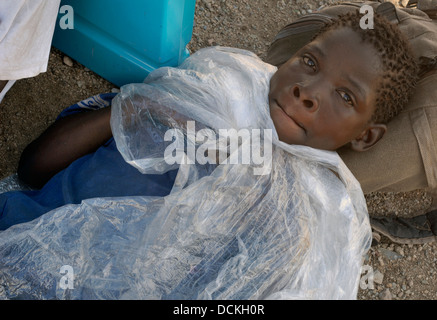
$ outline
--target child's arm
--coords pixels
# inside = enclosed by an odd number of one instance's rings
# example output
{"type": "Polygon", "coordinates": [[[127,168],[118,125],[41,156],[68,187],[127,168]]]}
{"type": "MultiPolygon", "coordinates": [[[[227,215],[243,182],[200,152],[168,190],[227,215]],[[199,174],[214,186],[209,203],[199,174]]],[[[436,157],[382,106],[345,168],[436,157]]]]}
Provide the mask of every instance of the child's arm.
{"type": "Polygon", "coordinates": [[[94,111],[83,112],[71,115],[57,121],[53,124],[39,137],[27,146],[23,152],[19,161],[18,174],[21,180],[33,187],[40,188],[54,175],[65,168],[77,159],[96,150],[108,140],[112,137],[110,125],[111,108],[107,107],[94,111]]]}

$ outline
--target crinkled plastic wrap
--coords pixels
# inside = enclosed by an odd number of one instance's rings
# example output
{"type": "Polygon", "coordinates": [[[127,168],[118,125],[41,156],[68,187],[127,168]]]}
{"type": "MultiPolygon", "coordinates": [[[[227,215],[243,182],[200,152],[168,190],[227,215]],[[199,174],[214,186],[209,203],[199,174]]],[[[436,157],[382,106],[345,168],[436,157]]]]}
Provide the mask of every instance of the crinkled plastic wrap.
{"type": "Polygon", "coordinates": [[[246,51],[226,48],[209,48],[195,53],[178,68],[162,68],[152,73],[144,83],[125,86],[113,102],[111,124],[117,145],[125,160],[145,173],[163,172],[179,167],[177,179],[170,195],[160,198],[146,197],[89,199],[78,205],[69,205],[53,211],[34,221],[12,227],[0,233],[0,294],[1,298],[56,299],[356,299],[362,260],[369,247],[371,236],[365,201],[358,183],[335,153],[299,146],[290,146],[279,141],[269,115],[267,98],[270,77],[277,70],[246,51]],[[177,146],[187,151],[190,144],[199,146],[200,142],[190,136],[185,119],[195,120],[196,132],[203,129],[272,129],[271,162],[266,155],[265,163],[232,164],[225,161],[220,164],[189,163],[187,155],[183,164],[170,164],[163,154],[170,143],[178,140],[164,141],[170,125],[185,141],[177,146]]]}
{"type": "Polygon", "coordinates": [[[31,190],[31,188],[19,179],[17,174],[16,173],[12,175],[11,175],[4,179],[0,181],[0,194],[3,193],[11,191],[22,190],[31,190]]]}

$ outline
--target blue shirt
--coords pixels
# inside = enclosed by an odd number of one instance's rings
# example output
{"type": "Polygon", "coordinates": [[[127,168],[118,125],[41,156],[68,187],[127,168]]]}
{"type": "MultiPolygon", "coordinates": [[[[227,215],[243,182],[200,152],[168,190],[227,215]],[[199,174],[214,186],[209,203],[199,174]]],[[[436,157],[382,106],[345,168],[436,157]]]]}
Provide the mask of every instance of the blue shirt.
{"type": "MultiPolygon", "coordinates": [[[[67,204],[77,204],[86,199],[98,197],[147,196],[164,196],[169,194],[173,186],[177,170],[170,171],[161,175],[142,174],[137,169],[126,163],[117,149],[115,141],[112,137],[110,140],[93,153],[85,156],[75,161],[68,167],[57,174],[40,190],[24,191],[14,191],[0,194],[0,230],[4,230],[15,224],[30,221],[54,209],[67,204]]],[[[72,106],[63,111],[58,118],[86,109],[95,109],[108,106],[115,94],[107,94],[93,97],[72,106]]]]}

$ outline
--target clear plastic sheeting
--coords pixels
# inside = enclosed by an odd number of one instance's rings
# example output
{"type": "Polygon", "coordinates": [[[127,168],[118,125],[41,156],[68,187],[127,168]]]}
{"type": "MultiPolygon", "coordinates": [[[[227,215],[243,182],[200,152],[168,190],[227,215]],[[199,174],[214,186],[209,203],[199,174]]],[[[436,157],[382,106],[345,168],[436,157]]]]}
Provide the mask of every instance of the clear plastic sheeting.
{"type": "Polygon", "coordinates": [[[31,190],[31,188],[24,183],[20,181],[17,174],[13,174],[2,180],[0,180],[0,194],[3,193],[11,191],[22,190],[31,190]]]}
{"type": "MultiPolygon", "coordinates": [[[[160,198],[146,197],[89,199],[78,205],[68,205],[55,210],[31,222],[14,226],[0,233],[0,297],[8,299],[329,299],[356,299],[362,262],[369,247],[371,234],[364,197],[359,185],[336,153],[317,150],[302,146],[290,146],[279,141],[269,115],[267,97],[270,77],[277,70],[247,51],[225,48],[209,48],[195,53],[178,68],[162,68],[152,73],[144,83],[125,86],[113,101],[111,124],[118,148],[126,160],[144,173],[162,172],[179,167],[175,185],[170,195],[160,198]],[[271,157],[265,155],[265,163],[231,164],[228,160],[214,165],[215,158],[229,150],[218,149],[206,165],[196,161],[190,162],[190,145],[197,147],[202,143],[190,136],[186,119],[195,120],[196,129],[272,129],[271,157]],[[184,143],[175,144],[172,155],[181,155],[183,160],[172,163],[164,155],[169,145],[177,140],[164,141],[170,126],[180,133],[184,143]]],[[[243,142],[236,151],[243,150],[243,142]]]]}

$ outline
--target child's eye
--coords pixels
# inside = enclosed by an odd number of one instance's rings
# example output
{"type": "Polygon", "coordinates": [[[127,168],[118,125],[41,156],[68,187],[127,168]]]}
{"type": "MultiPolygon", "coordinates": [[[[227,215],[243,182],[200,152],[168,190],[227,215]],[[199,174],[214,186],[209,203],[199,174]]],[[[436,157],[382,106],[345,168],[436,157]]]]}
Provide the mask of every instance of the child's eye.
{"type": "Polygon", "coordinates": [[[316,64],[313,59],[307,56],[304,56],[303,59],[304,64],[310,67],[315,71],[316,71],[316,64]]]}
{"type": "Polygon", "coordinates": [[[342,99],[347,103],[352,106],[354,106],[354,103],[352,97],[347,93],[343,91],[339,91],[339,93],[342,99]]]}

